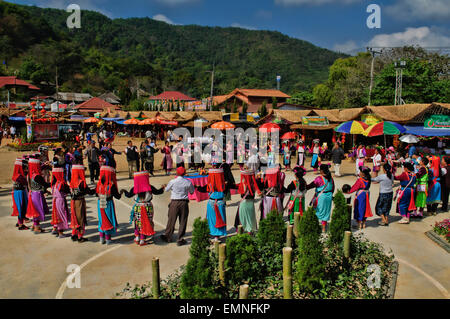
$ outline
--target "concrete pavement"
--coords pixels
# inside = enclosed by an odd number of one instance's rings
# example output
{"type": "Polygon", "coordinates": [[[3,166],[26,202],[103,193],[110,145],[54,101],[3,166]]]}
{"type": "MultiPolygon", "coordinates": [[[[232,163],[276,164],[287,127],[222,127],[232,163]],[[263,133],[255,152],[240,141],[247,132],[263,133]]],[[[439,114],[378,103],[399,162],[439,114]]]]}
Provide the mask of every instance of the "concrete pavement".
{"type": "MultiPolygon", "coordinates": [[[[16,218],[11,217],[11,191],[2,189],[0,193],[0,245],[2,253],[0,259],[0,298],[111,298],[123,289],[128,281],[132,285],[151,281],[151,261],[154,256],[160,257],[161,276],[164,277],[174,271],[188,260],[189,245],[180,247],[173,243],[167,244],[158,239],[158,235],[164,230],[167,220],[167,206],[170,200],[170,193],[154,197],[156,237],[154,243],[143,247],[133,244],[133,230],[129,222],[129,216],[132,200],[124,198],[116,203],[119,232],[113,239],[115,244],[108,246],[100,244],[97,229],[97,203],[95,197],[88,197],[88,220],[87,237],[89,241],[81,244],[72,242],[69,238],[59,239],[48,233],[36,235],[29,231],[19,231],[15,228],[16,218]],[[81,265],[81,288],[67,288],[65,282],[69,273],[65,271],[70,264],[81,265]]],[[[450,217],[450,213],[443,213],[404,225],[398,224],[399,216],[391,211],[393,221],[389,227],[382,227],[377,225],[379,218],[375,217],[370,220],[364,232],[369,239],[382,243],[387,250],[391,249],[400,262],[399,273],[395,298],[450,298],[450,255],[423,234],[432,228],[434,222],[450,217]]],[[[206,202],[191,202],[186,238],[189,244],[195,217],[206,217],[206,202]]],[[[336,187],[341,188],[344,183],[353,184],[356,179],[352,174],[355,165],[346,162],[340,170],[348,175],[336,179],[336,187]]],[[[233,225],[239,197],[234,195],[227,209],[227,221],[229,233],[235,231],[233,225]]],[[[130,188],[133,181],[125,179],[125,174],[119,174],[119,188],[130,188]]],[[[174,177],[158,176],[151,179],[151,183],[157,187],[174,177]]],[[[374,184],[371,189],[371,204],[374,209],[380,186],[374,184]]],[[[305,176],[308,183],[316,176],[311,171],[305,176]]],[[[293,174],[289,172],[286,178],[286,185],[292,180],[293,174]]],[[[50,230],[49,215],[43,225],[50,230]]],[[[237,182],[239,180],[239,171],[233,170],[237,182]]],[[[310,191],[307,196],[307,204],[314,193],[310,191]]]]}

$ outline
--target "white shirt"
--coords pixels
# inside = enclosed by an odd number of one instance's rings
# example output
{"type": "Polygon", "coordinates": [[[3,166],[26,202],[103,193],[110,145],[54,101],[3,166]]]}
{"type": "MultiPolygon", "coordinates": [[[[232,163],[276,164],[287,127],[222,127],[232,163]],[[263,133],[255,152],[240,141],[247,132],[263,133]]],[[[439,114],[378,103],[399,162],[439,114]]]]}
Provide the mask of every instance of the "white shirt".
{"type": "Polygon", "coordinates": [[[188,200],[188,193],[193,194],[195,190],[194,186],[191,181],[187,179],[180,176],[176,178],[171,180],[168,184],[165,189],[165,192],[172,191],[171,195],[171,199],[174,200],[188,200]]]}
{"type": "Polygon", "coordinates": [[[381,162],[382,158],[380,154],[377,154],[373,156],[373,165],[376,166],[380,166],[381,164],[381,162]]]}

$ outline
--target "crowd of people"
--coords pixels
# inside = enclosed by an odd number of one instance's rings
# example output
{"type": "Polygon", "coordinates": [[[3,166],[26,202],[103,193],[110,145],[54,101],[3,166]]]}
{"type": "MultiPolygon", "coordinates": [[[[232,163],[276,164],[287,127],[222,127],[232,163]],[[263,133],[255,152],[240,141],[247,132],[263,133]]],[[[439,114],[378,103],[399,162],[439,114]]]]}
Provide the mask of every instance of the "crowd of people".
{"type": "MultiPolygon", "coordinates": [[[[153,196],[171,192],[166,231],[160,237],[163,241],[171,242],[176,222],[179,218],[178,245],[183,245],[189,212],[189,194],[193,194],[195,190],[208,194],[207,210],[206,214],[211,235],[217,239],[227,235],[226,202],[231,199],[232,192],[241,196],[236,213],[234,227],[242,226],[245,232],[254,234],[258,228],[255,205],[257,196],[262,197],[259,206],[261,221],[272,211],[287,215],[290,223],[294,222],[294,213],[303,214],[306,208],[305,198],[308,190],[314,190],[314,195],[309,205],[313,206],[324,233],[330,220],[336,178],[340,177],[340,166],[346,155],[337,141],[329,152],[334,168],[334,177],[331,171],[331,164],[324,163],[322,156],[326,147],[321,146],[319,140],[314,140],[311,147],[305,147],[303,140],[283,144],[282,163],[290,171],[292,152],[298,154],[293,171],[295,179],[285,186],[286,175],[275,159],[276,155],[269,141],[265,164],[260,162],[260,153],[255,145],[250,145],[249,150],[236,150],[240,173],[240,183],[235,182],[231,169],[234,164],[234,145],[228,145],[223,149],[212,149],[211,159],[212,167],[207,171],[208,183],[204,186],[195,186],[186,177],[185,158],[186,152],[181,136],[173,147],[167,140],[161,149],[157,147],[154,137],[150,134],[137,149],[130,140],[124,152],[129,166],[129,178],[134,178],[134,186],[129,190],[118,190],[115,155],[122,154],[111,147],[115,136],[98,136],[99,148],[91,136],[86,138],[87,146],[76,144],[70,148],[54,150],[54,157],[50,161],[48,148],[40,147],[39,152],[18,158],[15,163],[13,177],[13,215],[18,217],[17,226],[19,230],[31,229],[24,223],[33,222],[31,230],[38,234],[44,232],[40,225],[49,211],[45,194],[52,195],[51,217],[52,233],[63,239],[65,230],[72,229],[71,240],[81,242],[88,240],[84,236],[86,224],[86,196],[97,196],[98,227],[100,243],[111,244],[111,237],[117,232],[117,221],[114,199],[120,199],[124,195],[129,198],[134,197],[135,202],[130,217],[130,223],[134,223],[135,242],[140,245],[146,245],[146,238],[155,236],[153,219],[154,213],[152,202],[153,196]],[[154,176],[154,154],[159,151],[163,154],[162,167],[166,174],[170,174],[175,162],[177,176],[166,185],[162,185],[158,188],[150,184],[150,176],[154,176]],[[305,153],[313,155],[310,165],[316,175],[312,181],[306,183],[305,153]],[[87,184],[83,159],[87,159],[92,187],[87,184]],[[223,159],[217,155],[224,151],[223,159]],[[66,204],[70,196],[70,205],[66,204]]],[[[410,148],[406,154],[399,154],[393,147],[376,149],[372,157],[368,158],[364,145],[359,145],[348,156],[355,158],[357,180],[352,186],[345,184],[342,189],[350,201],[351,194],[355,194],[353,204],[353,217],[359,229],[364,229],[367,218],[374,215],[370,203],[370,190],[373,183],[380,183],[380,193],[374,211],[381,218],[380,225],[388,226],[392,204],[396,202],[396,210],[403,218],[398,222],[405,225],[414,217],[423,217],[427,208],[427,214],[437,214],[438,204],[442,202],[442,210],[447,212],[450,183],[450,158],[423,155],[410,148]],[[394,183],[397,179],[400,183],[400,188],[394,192],[394,183]],[[372,170],[367,165],[368,159],[372,162],[372,170]]],[[[195,144],[188,156],[195,156],[195,144]]],[[[204,164],[199,167],[206,172],[204,164]]]]}

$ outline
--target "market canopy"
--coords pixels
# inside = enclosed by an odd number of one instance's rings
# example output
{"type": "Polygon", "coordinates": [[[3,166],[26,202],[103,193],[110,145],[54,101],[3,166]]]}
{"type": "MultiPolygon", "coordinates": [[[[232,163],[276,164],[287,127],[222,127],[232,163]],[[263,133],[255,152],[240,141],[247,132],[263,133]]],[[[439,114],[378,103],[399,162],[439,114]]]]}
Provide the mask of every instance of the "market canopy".
{"type": "Polygon", "coordinates": [[[450,136],[450,129],[441,129],[425,128],[422,126],[407,126],[405,125],[406,132],[405,133],[414,135],[419,136],[450,136]]]}
{"type": "Polygon", "coordinates": [[[123,122],[123,124],[128,125],[136,125],[140,123],[140,121],[134,118],[127,120],[123,122]]]}
{"type": "Polygon", "coordinates": [[[96,123],[100,121],[98,118],[92,117],[90,118],[89,118],[83,121],[85,123],[96,123]]]}

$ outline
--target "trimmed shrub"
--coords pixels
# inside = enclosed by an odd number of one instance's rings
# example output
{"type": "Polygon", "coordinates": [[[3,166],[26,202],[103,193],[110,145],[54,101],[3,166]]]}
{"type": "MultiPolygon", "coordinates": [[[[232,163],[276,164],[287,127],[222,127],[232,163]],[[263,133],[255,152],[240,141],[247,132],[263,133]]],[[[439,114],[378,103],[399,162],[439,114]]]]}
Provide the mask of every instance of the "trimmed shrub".
{"type": "Polygon", "coordinates": [[[286,234],[286,225],[281,214],[280,214],[275,210],[268,214],[266,218],[261,221],[259,225],[259,229],[256,238],[261,258],[261,268],[270,273],[281,270],[282,266],[280,262],[282,255],[282,248],[284,247],[286,234]]]}
{"type": "Polygon", "coordinates": [[[300,231],[298,239],[298,259],[295,268],[296,271],[294,276],[301,290],[305,292],[313,292],[318,289],[322,289],[322,282],[325,276],[325,260],[323,254],[323,248],[320,239],[321,233],[321,229],[316,215],[314,210],[311,206],[304,214],[300,221],[300,231]]]}
{"type": "Polygon", "coordinates": [[[230,285],[234,287],[241,284],[245,281],[250,282],[258,277],[258,272],[261,271],[259,262],[259,254],[255,240],[248,234],[240,234],[227,239],[226,246],[226,258],[225,262],[226,278],[226,282],[230,285]]]}
{"type": "Polygon", "coordinates": [[[209,238],[209,228],[206,219],[197,218],[194,223],[192,243],[190,249],[190,257],[182,276],[181,281],[181,297],[184,299],[209,299],[218,298],[215,288],[214,279],[214,269],[215,269],[210,247],[209,238]]]}
{"type": "Polygon", "coordinates": [[[350,225],[348,216],[349,214],[347,207],[345,196],[343,195],[342,191],[339,190],[336,194],[333,200],[334,204],[334,208],[333,210],[332,217],[330,225],[330,234],[329,239],[331,244],[339,245],[343,241],[345,231],[350,231],[350,225]]]}

